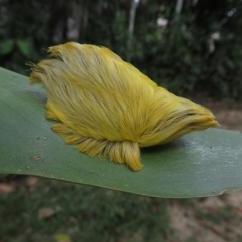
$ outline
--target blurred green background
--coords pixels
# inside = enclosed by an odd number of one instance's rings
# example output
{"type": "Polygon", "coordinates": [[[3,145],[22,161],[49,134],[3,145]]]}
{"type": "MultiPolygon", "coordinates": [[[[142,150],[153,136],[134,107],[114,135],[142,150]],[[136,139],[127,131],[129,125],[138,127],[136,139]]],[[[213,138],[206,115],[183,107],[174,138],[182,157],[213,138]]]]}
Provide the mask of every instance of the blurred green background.
{"type": "MultiPolygon", "coordinates": [[[[242,0],[85,0],[32,1],[22,0],[0,0],[0,66],[25,74],[29,74],[29,68],[26,63],[38,61],[46,55],[45,50],[49,46],[68,41],[77,41],[81,43],[89,43],[107,46],[135,65],[157,82],[177,94],[197,98],[213,110],[221,124],[230,129],[242,130],[242,113],[241,109],[242,89],[241,71],[242,57],[242,0]]],[[[69,184],[30,177],[0,176],[0,242],[88,242],[144,242],[148,241],[191,242],[242,242],[242,192],[211,198],[180,200],[155,199],[97,188],[69,184]]]]}
{"type": "Polygon", "coordinates": [[[107,46],[119,54],[125,59],[129,60],[156,81],[178,94],[187,95],[201,94],[218,98],[224,98],[241,99],[242,85],[241,79],[242,75],[242,30],[241,0],[144,0],[140,1],[124,0],[71,0],[67,1],[61,0],[55,1],[51,0],[33,1],[23,0],[19,1],[9,0],[0,0],[0,65],[22,73],[27,74],[26,62],[36,61],[45,55],[44,50],[49,46],[72,40],[84,43],[90,43],[107,46]],[[136,17],[132,18],[132,7],[136,17]]]}

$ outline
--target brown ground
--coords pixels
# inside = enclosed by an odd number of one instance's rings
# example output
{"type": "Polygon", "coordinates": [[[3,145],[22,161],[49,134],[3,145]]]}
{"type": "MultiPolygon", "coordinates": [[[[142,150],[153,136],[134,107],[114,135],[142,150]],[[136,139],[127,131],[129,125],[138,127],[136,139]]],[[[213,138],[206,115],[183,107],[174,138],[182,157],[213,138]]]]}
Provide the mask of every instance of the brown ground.
{"type": "MultiPolygon", "coordinates": [[[[222,196],[188,200],[184,202],[184,200],[172,200],[169,206],[170,217],[172,226],[175,232],[176,242],[242,242],[242,191],[241,191],[223,195],[222,196]]],[[[201,102],[206,106],[210,108],[215,114],[218,120],[223,127],[229,129],[242,131],[242,103],[237,104],[230,102],[213,102],[209,100],[201,102]]]]}

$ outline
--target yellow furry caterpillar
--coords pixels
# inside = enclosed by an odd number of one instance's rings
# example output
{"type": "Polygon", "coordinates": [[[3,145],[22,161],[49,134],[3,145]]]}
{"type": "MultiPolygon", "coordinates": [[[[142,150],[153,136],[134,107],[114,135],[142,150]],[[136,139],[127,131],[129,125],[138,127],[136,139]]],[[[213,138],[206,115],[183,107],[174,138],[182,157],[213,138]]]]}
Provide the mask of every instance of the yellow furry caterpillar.
{"type": "Polygon", "coordinates": [[[207,109],[187,99],[175,95],[158,85],[132,65],[124,61],[116,54],[107,48],[93,45],[70,42],[48,48],[49,57],[33,66],[30,77],[31,83],[42,83],[47,91],[46,118],[56,121],[52,130],[62,136],[66,143],[75,145],[80,151],[89,155],[108,159],[120,164],[125,164],[134,171],[142,169],[140,157],[140,148],[169,142],[191,131],[205,129],[209,127],[216,127],[218,124],[213,114],[207,109]]]}

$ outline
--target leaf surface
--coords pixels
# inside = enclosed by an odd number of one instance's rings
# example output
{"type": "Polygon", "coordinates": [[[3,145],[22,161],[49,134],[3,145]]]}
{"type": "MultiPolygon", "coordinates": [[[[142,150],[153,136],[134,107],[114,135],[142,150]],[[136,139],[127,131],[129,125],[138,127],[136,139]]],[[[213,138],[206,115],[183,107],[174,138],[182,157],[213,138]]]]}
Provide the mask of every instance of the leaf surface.
{"type": "Polygon", "coordinates": [[[19,74],[0,68],[0,174],[19,174],[32,175],[71,182],[91,185],[143,195],[168,198],[193,197],[216,195],[228,190],[238,189],[242,188],[242,136],[241,132],[228,131],[220,129],[211,129],[201,132],[195,132],[185,136],[177,141],[167,145],[142,149],[142,161],[144,165],[144,169],[138,172],[133,172],[124,166],[113,164],[112,162],[89,157],[79,152],[72,146],[64,144],[63,140],[50,129],[52,123],[46,120],[44,116],[45,94],[41,87],[33,87],[28,85],[28,78],[19,74]]]}

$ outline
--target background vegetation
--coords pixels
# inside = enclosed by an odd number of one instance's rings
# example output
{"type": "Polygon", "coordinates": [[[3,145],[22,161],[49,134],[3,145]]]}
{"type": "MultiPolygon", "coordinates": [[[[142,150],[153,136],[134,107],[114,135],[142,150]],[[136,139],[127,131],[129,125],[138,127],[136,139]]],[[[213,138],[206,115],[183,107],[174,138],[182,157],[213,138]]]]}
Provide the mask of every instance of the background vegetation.
{"type": "Polygon", "coordinates": [[[164,242],[169,232],[168,214],[165,207],[166,201],[158,199],[154,199],[102,189],[91,188],[86,186],[78,186],[62,183],[43,181],[40,182],[35,178],[30,177],[26,179],[17,179],[18,186],[12,182],[12,186],[17,191],[9,193],[1,194],[1,185],[0,188],[0,219],[1,223],[0,232],[0,237],[1,241],[16,242],[14,241],[23,242],[29,241],[34,242],[69,242],[73,241],[82,242],[93,241],[91,242],[136,241],[164,242]]]}
{"type": "Polygon", "coordinates": [[[225,97],[236,99],[241,98],[242,86],[241,76],[242,52],[242,31],[241,0],[188,0],[184,1],[154,0],[143,0],[138,4],[132,37],[129,32],[130,10],[132,5],[130,0],[111,1],[107,0],[97,0],[93,1],[85,0],[33,1],[23,0],[19,1],[9,0],[0,0],[0,65],[26,74],[29,69],[24,65],[30,61],[37,61],[44,53],[44,49],[53,44],[72,40],[108,46],[118,53],[125,59],[129,60],[159,83],[179,94],[187,95],[202,94],[218,98],[225,97]],[[182,3],[181,8],[178,7],[178,2],[182,3]]]}
{"type": "MultiPolygon", "coordinates": [[[[43,57],[48,46],[71,40],[108,46],[118,53],[125,59],[130,61],[159,83],[181,95],[204,95],[217,98],[241,99],[242,83],[241,79],[242,45],[242,30],[241,0],[186,0],[182,1],[158,0],[141,0],[137,8],[133,35],[129,35],[131,0],[40,0],[0,0],[0,65],[24,74],[28,74],[27,62],[36,61],[43,57]],[[183,2],[181,9],[177,7],[177,2],[183,2]]],[[[186,200],[166,200],[143,197],[97,188],[69,184],[30,177],[0,176],[0,242],[70,242],[74,241],[137,242],[157,241],[182,242],[242,242],[242,192],[213,198],[186,200]]],[[[222,103],[222,107],[216,103],[208,104],[215,112],[220,122],[228,128],[242,130],[242,113],[239,101],[235,106],[222,103]]]]}

